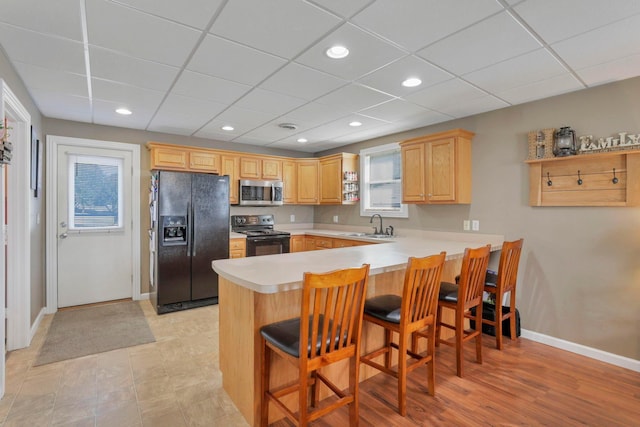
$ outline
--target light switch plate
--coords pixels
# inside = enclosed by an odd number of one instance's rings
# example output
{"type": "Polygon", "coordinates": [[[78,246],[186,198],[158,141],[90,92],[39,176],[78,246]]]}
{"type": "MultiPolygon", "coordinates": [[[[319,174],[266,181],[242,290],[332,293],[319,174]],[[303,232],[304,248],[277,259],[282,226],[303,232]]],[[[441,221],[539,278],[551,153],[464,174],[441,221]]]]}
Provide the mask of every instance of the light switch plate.
{"type": "Polygon", "coordinates": [[[295,216],[296,215],[292,214],[290,216],[290,222],[293,223],[295,222],[295,216]]]}
{"type": "Polygon", "coordinates": [[[336,215],[333,216],[333,221],[334,223],[338,223],[338,216],[336,215]]]}
{"type": "Polygon", "coordinates": [[[470,231],[470,220],[464,220],[463,223],[463,230],[466,231],[470,231]]]}
{"type": "Polygon", "coordinates": [[[472,230],[475,231],[479,231],[480,227],[479,224],[479,220],[473,220],[472,223],[472,230]]]}

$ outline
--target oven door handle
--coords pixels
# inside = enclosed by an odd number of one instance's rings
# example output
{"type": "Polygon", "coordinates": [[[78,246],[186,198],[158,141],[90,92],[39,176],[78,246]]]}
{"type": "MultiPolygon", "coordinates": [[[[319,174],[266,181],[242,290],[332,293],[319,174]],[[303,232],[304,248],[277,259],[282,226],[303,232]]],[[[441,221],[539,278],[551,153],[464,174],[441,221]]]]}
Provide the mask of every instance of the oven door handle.
{"type": "Polygon", "coordinates": [[[273,236],[269,237],[253,237],[247,240],[251,241],[256,242],[266,241],[283,240],[289,238],[289,236],[273,236]]]}

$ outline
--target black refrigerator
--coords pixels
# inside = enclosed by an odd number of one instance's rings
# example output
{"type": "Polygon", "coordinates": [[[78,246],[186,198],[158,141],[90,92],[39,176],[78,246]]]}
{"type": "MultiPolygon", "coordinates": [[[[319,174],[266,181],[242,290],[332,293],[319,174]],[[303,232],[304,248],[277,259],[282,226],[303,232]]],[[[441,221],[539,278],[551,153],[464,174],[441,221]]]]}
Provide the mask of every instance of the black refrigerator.
{"type": "Polygon", "coordinates": [[[152,227],[150,234],[151,264],[151,280],[150,298],[158,314],[218,303],[218,274],[212,269],[211,262],[217,259],[228,259],[229,252],[229,177],[211,174],[164,171],[153,171],[150,192],[150,208],[152,227]]]}

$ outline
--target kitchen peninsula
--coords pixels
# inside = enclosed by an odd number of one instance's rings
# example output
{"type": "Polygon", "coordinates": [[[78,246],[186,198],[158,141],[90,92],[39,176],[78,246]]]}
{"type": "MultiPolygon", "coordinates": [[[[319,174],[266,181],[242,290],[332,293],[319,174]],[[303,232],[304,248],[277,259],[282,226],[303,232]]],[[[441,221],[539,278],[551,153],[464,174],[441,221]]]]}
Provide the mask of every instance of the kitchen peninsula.
{"type": "MultiPolygon", "coordinates": [[[[220,275],[219,320],[219,340],[220,362],[224,388],[250,425],[258,425],[260,406],[260,360],[261,354],[259,329],[264,325],[300,315],[300,301],[303,272],[323,272],[370,263],[370,275],[367,297],[387,293],[400,294],[405,266],[410,256],[421,257],[447,251],[443,280],[452,280],[459,272],[464,248],[492,244],[492,251],[500,250],[504,236],[490,235],[416,231],[411,235],[420,237],[399,237],[376,244],[336,249],[213,261],[211,266],[220,275]]],[[[272,385],[290,382],[296,378],[297,370],[277,359],[272,370],[272,385]]],[[[363,348],[374,348],[382,338],[381,330],[365,327],[362,332],[363,348]]],[[[328,374],[346,379],[347,363],[336,365],[328,374]]],[[[361,380],[376,374],[371,368],[361,366],[361,380]]],[[[279,411],[271,411],[271,416],[280,417],[279,411]]],[[[325,234],[339,235],[331,230],[325,234]]]]}

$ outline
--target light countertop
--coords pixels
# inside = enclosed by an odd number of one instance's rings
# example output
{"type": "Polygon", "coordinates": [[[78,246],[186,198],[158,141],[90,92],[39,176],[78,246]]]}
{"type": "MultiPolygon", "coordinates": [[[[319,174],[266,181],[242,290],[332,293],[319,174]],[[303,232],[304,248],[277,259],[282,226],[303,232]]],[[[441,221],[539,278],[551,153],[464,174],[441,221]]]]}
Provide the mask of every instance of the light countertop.
{"type": "Polygon", "coordinates": [[[239,285],[260,293],[275,293],[288,290],[299,289],[302,285],[302,277],[305,272],[324,272],[351,267],[357,267],[365,263],[370,264],[370,274],[373,275],[405,268],[408,258],[412,256],[422,257],[447,251],[447,260],[461,258],[466,247],[477,247],[487,244],[492,244],[492,251],[500,250],[504,236],[472,233],[459,233],[415,230],[405,233],[400,231],[397,237],[389,239],[375,239],[345,235],[354,228],[348,230],[337,228],[311,228],[288,229],[293,235],[314,235],[376,242],[378,244],[351,247],[293,253],[221,260],[212,261],[212,268],[221,276],[239,285]]]}

